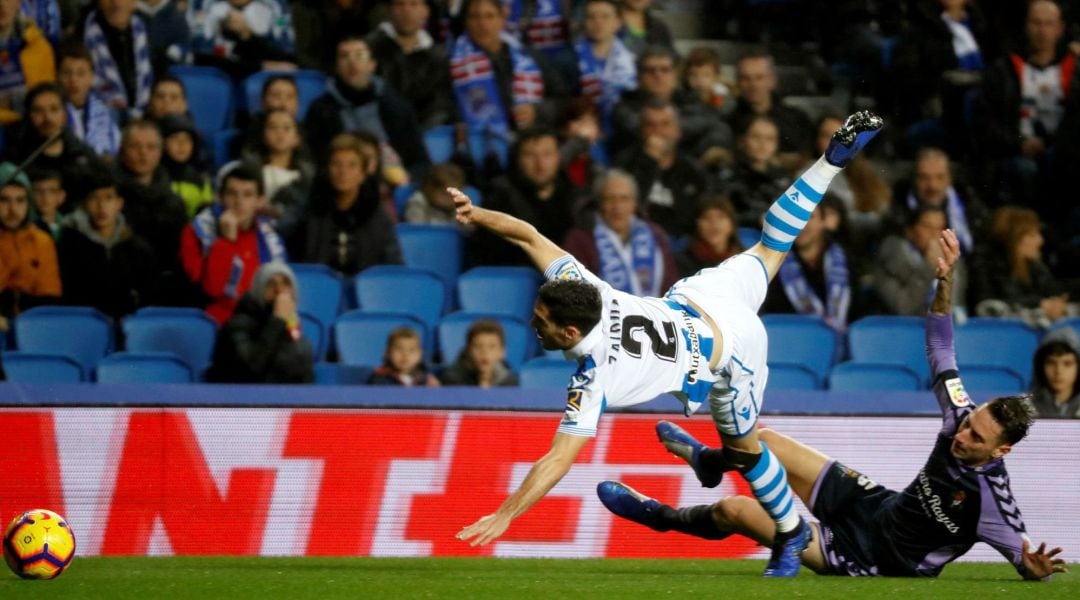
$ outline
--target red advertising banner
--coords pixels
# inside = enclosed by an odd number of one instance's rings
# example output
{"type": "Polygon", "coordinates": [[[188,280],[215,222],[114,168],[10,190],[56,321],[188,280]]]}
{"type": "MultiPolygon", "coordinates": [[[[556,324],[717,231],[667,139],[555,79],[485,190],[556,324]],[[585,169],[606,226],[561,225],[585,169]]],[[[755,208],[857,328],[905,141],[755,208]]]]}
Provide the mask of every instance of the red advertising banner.
{"type": "MultiPolygon", "coordinates": [[[[258,409],[160,409],[62,408],[54,409],[0,410],[0,452],[5,478],[0,494],[0,516],[6,520],[30,508],[48,508],[65,515],[79,538],[80,555],[206,555],[676,557],[763,557],[763,549],[737,536],[718,542],[655,532],[611,516],[594,496],[597,482],[616,478],[672,505],[704,504],[727,495],[750,493],[740,476],[728,477],[718,489],[702,489],[690,470],[661,447],[653,431],[656,415],[609,415],[568,476],[494,544],[475,549],[453,538],[460,528],[493,511],[520,484],[534,461],[548,451],[559,414],[458,411],[258,409]]],[[[772,417],[765,423],[859,469],[887,487],[904,487],[916,474],[931,447],[939,422],[928,418],[772,417]]],[[[1008,458],[1013,487],[1032,538],[1067,547],[1080,547],[1080,477],[1058,475],[1075,472],[1075,449],[1080,446],[1080,422],[1041,422],[1008,458]]],[[[701,417],[679,422],[705,442],[717,440],[710,419],[701,417]]],[[[970,558],[997,560],[991,549],[977,547],[970,558]]]]}

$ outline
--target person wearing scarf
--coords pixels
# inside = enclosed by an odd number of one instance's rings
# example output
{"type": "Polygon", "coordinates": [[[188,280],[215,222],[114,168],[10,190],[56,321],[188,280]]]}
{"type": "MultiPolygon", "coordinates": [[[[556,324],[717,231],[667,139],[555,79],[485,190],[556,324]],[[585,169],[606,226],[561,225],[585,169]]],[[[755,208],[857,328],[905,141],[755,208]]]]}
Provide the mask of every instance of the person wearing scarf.
{"type": "Polygon", "coordinates": [[[568,32],[570,25],[565,16],[568,9],[564,0],[503,0],[508,12],[507,31],[515,35],[525,44],[551,58],[555,58],[568,47],[568,32]]]}
{"type": "Polygon", "coordinates": [[[947,224],[956,234],[962,250],[965,254],[970,254],[974,248],[969,212],[973,207],[977,217],[979,212],[979,206],[971,207],[973,200],[968,191],[963,198],[957,191],[953,179],[948,155],[942,150],[935,148],[925,148],[916,155],[914,180],[909,191],[904,198],[906,210],[912,211],[921,206],[940,207],[946,212],[947,224]]]}
{"type": "Polygon", "coordinates": [[[686,248],[675,257],[681,277],[690,277],[702,269],[714,267],[744,250],[736,225],[734,207],[726,196],[718,195],[704,199],[699,205],[695,220],[695,229],[686,248]]]}
{"type": "Polygon", "coordinates": [[[60,42],[63,31],[62,15],[58,0],[21,0],[20,11],[23,16],[33,21],[42,32],[53,48],[57,47],[60,42]]]}
{"type": "Polygon", "coordinates": [[[120,146],[120,132],[114,113],[104,101],[92,91],[94,79],[93,60],[89,51],[82,45],[70,44],[61,48],[58,61],[58,80],[66,94],[67,125],[74,136],[85,143],[99,155],[112,157],[116,155],[120,146]]]}
{"type": "Polygon", "coordinates": [[[95,77],[94,90],[111,108],[134,118],[140,117],[149,101],[153,77],[148,31],[142,19],[135,14],[135,2],[106,2],[99,0],[98,9],[90,12],[84,23],[83,42],[90,51],[93,61],[95,77]]]}
{"type": "Polygon", "coordinates": [[[610,135],[612,128],[611,115],[623,92],[637,88],[637,71],[634,56],[616,35],[621,24],[618,3],[614,0],[589,0],[585,7],[584,35],[575,43],[581,93],[600,109],[604,131],[610,135]]]}
{"type": "Polygon", "coordinates": [[[637,185],[632,175],[619,169],[611,169],[598,183],[598,218],[592,230],[576,228],[568,234],[564,246],[568,252],[615,289],[640,296],[660,297],[679,277],[665,232],[657,226],[637,216],[637,185]]]}
{"type": "Polygon", "coordinates": [[[54,54],[50,44],[41,30],[29,19],[19,14],[17,5],[10,0],[0,2],[0,125],[8,125],[20,119],[27,91],[44,82],[52,82],[55,78],[54,54]]]}
{"type": "Polygon", "coordinates": [[[266,219],[257,215],[258,207],[265,202],[261,173],[256,168],[243,164],[237,164],[224,173],[221,184],[219,203],[201,210],[182,232],[180,254],[184,270],[192,282],[198,284],[209,298],[205,311],[221,325],[228,320],[240,299],[251,286],[254,275],[260,265],[273,261],[286,261],[286,252],[282,241],[266,219]]]}

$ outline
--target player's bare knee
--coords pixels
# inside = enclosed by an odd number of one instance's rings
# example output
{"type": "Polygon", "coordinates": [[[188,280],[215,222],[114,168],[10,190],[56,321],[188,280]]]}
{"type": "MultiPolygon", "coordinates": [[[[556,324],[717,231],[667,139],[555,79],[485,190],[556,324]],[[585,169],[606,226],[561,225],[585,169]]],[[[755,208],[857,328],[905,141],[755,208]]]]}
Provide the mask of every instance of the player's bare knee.
{"type": "Polygon", "coordinates": [[[712,509],[712,517],[717,526],[722,529],[729,530],[733,529],[741,522],[740,520],[746,509],[751,505],[756,505],[756,501],[750,498],[743,496],[729,496],[713,504],[712,509]]]}

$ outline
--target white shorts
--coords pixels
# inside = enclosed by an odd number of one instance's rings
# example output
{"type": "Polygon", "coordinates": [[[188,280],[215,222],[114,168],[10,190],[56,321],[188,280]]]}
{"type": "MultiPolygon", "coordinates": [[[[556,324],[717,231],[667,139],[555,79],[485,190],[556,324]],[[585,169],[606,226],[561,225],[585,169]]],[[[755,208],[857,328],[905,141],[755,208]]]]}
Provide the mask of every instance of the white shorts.
{"type": "Polygon", "coordinates": [[[756,425],[768,377],[767,357],[768,353],[768,339],[763,325],[757,313],[765,299],[769,284],[768,273],[762,261],[754,255],[743,253],[730,258],[716,267],[701,270],[697,274],[679,281],[668,291],[668,296],[683,302],[689,300],[701,308],[717,325],[723,338],[723,347],[717,374],[720,378],[710,391],[709,398],[710,410],[718,430],[726,436],[741,437],[751,432],[756,425]]]}

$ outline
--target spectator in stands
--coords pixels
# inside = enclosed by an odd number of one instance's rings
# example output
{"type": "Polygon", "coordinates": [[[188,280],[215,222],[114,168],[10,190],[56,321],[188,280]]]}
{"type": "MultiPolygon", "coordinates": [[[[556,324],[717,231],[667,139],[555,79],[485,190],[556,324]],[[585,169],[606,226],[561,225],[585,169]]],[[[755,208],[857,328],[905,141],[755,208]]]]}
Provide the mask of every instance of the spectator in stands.
{"type": "Polygon", "coordinates": [[[403,264],[403,258],[392,219],[383,206],[378,194],[378,181],[369,171],[370,161],[357,137],[351,134],[339,134],[330,142],[327,180],[319,182],[314,186],[310,202],[310,211],[298,230],[298,234],[294,242],[297,252],[305,261],[326,264],[348,276],[354,275],[366,268],[378,264],[403,264]]]}
{"type": "Polygon", "coordinates": [[[895,197],[902,202],[901,212],[923,206],[942,208],[947,216],[947,227],[953,229],[957,236],[963,252],[970,253],[974,250],[973,231],[977,230],[983,220],[984,211],[973,190],[955,181],[948,154],[937,148],[924,148],[917,153],[915,162],[914,177],[910,183],[899,185],[895,197]]]}
{"type": "Polygon", "coordinates": [[[172,192],[183,201],[188,217],[192,217],[200,210],[213,202],[213,192],[209,175],[198,163],[199,135],[193,122],[187,116],[171,114],[159,120],[163,142],[162,166],[169,180],[172,192]]]}
{"type": "Polygon", "coordinates": [[[35,225],[57,241],[62,227],[62,221],[60,211],[66,200],[66,191],[63,186],[63,180],[60,172],[52,169],[34,168],[28,173],[32,188],[32,197],[36,214],[35,225]]]}
{"type": "Polygon", "coordinates": [[[620,38],[634,54],[640,54],[645,47],[652,45],[660,45],[674,50],[674,40],[669,28],[664,22],[655,16],[651,9],[652,0],[621,0],[622,7],[623,27],[620,33],[620,38]]]}
{"type": "Polygon", "coordinates": [[[241,78],[260,70],[295,69],[294,40],[291,22],[285,15],[286,6],[276,0],[214,0],[205,7],[205,14],[201,27],[193,32],[193,46],[197,62],[208,64],[219,67],[234,77],[241,78]]]}
{"type": "Polygon", "coordinates": [[[586,193],[591,190],[596,178],[602,174],[609,161],[608,156],[603,143],[599,111],[595,105],[587,99],[578,97],[566,102],[560,121],[560,161],[573,186],[577,189],[586,193]]]}
{"type": "Polygon", "coordinates": [[[69,37],[72,28],[64,22],[72,14],[64,14],[75,12],[72,0],[65,0],[61,2],[57,0],[21,0],[19,11],[24,17],[34,22],[54,48],[59,45],[62,36],[69,37]]]}
{"type": "Polygon", "coordinates": [[[115,156],[119,149],[120,141],[120,132],[114,113],[98,95],[92,91],[94,78],[92,57],[86,47],[77,42],[61,45],[58,55],[58,80],[66,96],[67,122],[73,134],[100,156],[110,158],[115,156]]]}
{"type": "Polygon", "coordinates": [[[733,109],[732,94],[731,88],[723,80],[721,73],[721,60],[719,54],[711,48],[702,46],[692,49],[684,61],[683,86],[688,90],[693,91],[704,104],[718,111],[722,114],[726,114],[733,109]]]}
{"type": "Polygon", "coordinates": [[[456,116],[450,83],[449,62],[444,45],[436,44],[425,28],[431,15],[427,0],[391,0],[387,20],[368,36],[367,43],[378,65],[378,72],[389,86],[409,101],[422,129],[426,129],[447,123],[456,116]]]}
{"type": "Polygon", "coordinates": [[[109,170],[99,165],[88,169],[78,178],[80,207],[66,217],[58,246],[58,253],[64,301],[68,304],[93,307],[114,318],[120,318],[152,302],[158,277],[158,268],[153,249],[127,223],[123,213],[124,201],[109,170]]]}
{"type": "Polygon", "coordinates": [[[590,270],[616,289],[639,296],[659,297],[680,278],[665,232],[660,227],[638,216],[638,188],[633,176],[619,169],[611,169],[597,183],[598,208],[594,226],[590,229],[581,228],[570,231],[564,243],[564,248],[590,270]]]}
{"type": "Polygon", "coordinates": [[[499,0],[466,0],[461,10],[465,16],[465,32],[456,39],[450,53],[451,78],[461,118],[469,128],[487,131],[495,136],[507,137],[511,131],[527,128],[539,123],[550,122],[558,112],[559,100],[566,95],[566,86],[544,60],[505,31],[508,8],[499,0]]]}
{"type": "Polygon", "coordinates": [[[655,99],[644,106],[641,115],[641,142],[617,155],[614,163],[635,176],[640,192],[643,212],[673,238],[682,238],[691,234],[694,228],[693,213],[702,194],[708,190],[707,176],[695,160],[679,149],[682,132],[678,113],[673,105],[655,99]]]}
{"type": "Polygon", "coordinates": [[[170,115],[190,116],[189,104],[183,82],[172,74],[165,74],[156,79],[151,89],[150,99],[146,111],[146,118],[156,121],[170,115]]]}
{"type": "Polygon", "coordinates": [[[10,329],[9,321],[25,310],[40,304],[54,303],[60,299],[61,285],[56,249],[52,236],[35,227],[31,218],[31,201],[32,187],[28,178],[11,163],[0,163],[0,335],[10,329]]]}
{"type": "Polygon", "coordinates": [[[329,82],[327,92],[312,103],[304,120],[309,147],[321,150],[317,156],[321,165],[325,160],[326,141],[332,139],[339,133],[366,130],[375,134],[381,142],[387,143],[400,157],[407,170],[415,176],[429,164],[419,125],[409,103],[374,73],[377,65],[366,42],[359,37],[347,37],[337,44],[337,63],[333,79],[329,82]]]}
{"type": "Polygon", "coordinates": [[[688,277],[703,269],[715,267],[728,258],[745,250],[739,237],[735,219],[735,212],[730,200],[723,196],[711,196],[700,202],[695,217],[695,230],[686,248],[674,257],[681,277],[688,277]]]}
{"type": "Polygon", "coordinates": [[[175,272],[181,231],[189,221],[183,201],[173,193],[167,174],[161,165],[163,142],[159,127],[150,121],[140,120],[129,123],[123,130],[116,180],[119,194],[124,200],[124,214],[129,225],[154,248],[158,265],[167,271],[175,272]]]}
{"type": "Polygon", "coordinates": [[[574,45],[577,63],[577,83],[581,93],[599,108],[604,131],[610,134],[613,127],[612,117],[615,106],[623,93],[636,88],[638,79],[635,57],[616,35],[622,25],[619,0],[588,0],[585,4],[585,17],[583,34],[574,45]]]}
{"type": "Polygon", "coordinates": [[[139,117],[149,102],[154,75],[151,61],[150,40],[145,22],[135,14],[135,0],[96,0],[97,9],[90,12],[83,23],[83,42],[92,55],[95,76],[94,81],[95,91],[111,108],[128,117],[139,117]]]}
{"type": "Polygon", "coordinates": [[[310,341],[303,337],[300,318],[297,310],[298,294],[296,277],[286,263],[277,260],[260,265],[251,278],[250,289],[241,297],[234,310],[217,335],[207,379],[211,382],[228,383],[310,383],[314,381],[314,351],[310,341]]]}
{"type": "Polygon", "coordinates": [[[362,150],[366,157],[365,161],[368,166],[368,171],[378,182],[379,196],[391,216],[397,218],[396,211],[392,199],[393,191],[398,187],[410,183],[410,175],[403,165],[400,157],[389,144],[379,139],[377,135],[366,130],[361,129],[351,133],[359,142],[362,150]]]}
{"type": "Polygon", "coordinates": [[[408,223],[459,226],[466,231],[465,226],[457,223],[455,206],[452,198],[445,188],[451,187],[461,189],[465,186],[465,175],[460,167],[452,163],[434,165],[425,175],[420,186],[408,199],[404,211],[404,221],[408,223]]]}
{"type": "Polygon", "coordinates": [[[505,0],[508,9],[507,20],[507,30],[512,33],[525,45],[538,52],[554,66],[561,68],[564,64],[572,69],[573,55],[570,45],[570,32],[574,25],[569,17],[572,9],[569,2],[561,1],[505,0]]]}
{"type": "Polygon", "coordinates": [[[624,93],[613,113],[614,126],[610,146],[614,150],[640,143],[642,114],[647,104],[659,102],[671,103],[675,108],[681,128],[680,148],[697,159],[716,148],[730,151],[733,144],[732,131],[716,111],[702,103],[695,92],[680,88],[678,77],[678,58],[674,51],[664,47],[650,46],[639,55],[637,66],[638,84],[636,89],[624,93]]]}
{"type": "MultiPolygon", "coordinates": [[[[946,213],[942,208],[921,206],[908,213],[902,235],[892,235],[886,238],[881,245],[873,274],[873,284],[877,295],[877,299],[888,314],[917,316],[925,315],[934,290],[935,270],[941,251],[938,239],[946,228],[946,213]]],[[[954,271],[955,311],[963,311],[967,277],[963,260],[959,258],[954,271]]]]}
{"type": "Polygon", "coordinates": [[[427,368],[424,359],[420,336],[413,328],[403,326],[392,330],[388,336],[383,364],[374,371],[367,383],[374,385],[391,385],[409,387],[439,387],[439,381],[427,368]]]}
{"type": "MultiPolygon", "coordinates": [[[[563,240],[574,223],[577,194],[567,175],[560,168],[558,138],[553,131],[539,127],[521,131],[511,153],[511,168],[509,173],[494,180],[484,199],[484,206],[510,214],[533,224],[542,234],[552,239],[563,240]]],[[[531,263],[523,251],[485,230],[478,230],[473,238],[471,251],[473,262],[480,264],[513,265],[527,265],[531,263]]]]}
{"type": "Polygon", "coordinates": [[[446,385],[470,385],[484,388],[518,386],[518,376],[512,372],[505,359],[506,355],[505,333],[498,321],[482,319],[473,323],[467,331],[465,347],[453,363],[441,373],[440,380],[446,385]]]}
{"type": "Polygon", "coordinates": [[[288,75],[274,75],[265,80],[261,93],[261,102],[260,113],[264,115],[273,110],[283,110],[295,119],[299,119],[299,110],[300,106],[299,91],[295,79],[288,75]]]}
{"type": "Polygon", "coordinates": [[[791,182],[791,178],[778,159],[779,143],[779,130],[774,120],[767,116],[761,115],[751,119],[739,140],[739,158],[731,172],[721,182],[721,186],[731,199],[736,210],[736,218],[738,226],[760,227],[768,207],[787,189],[791,182]]]}
{"type": "Polygon", "coordinates": [[[7,125],[19,120],[24,110],[24,98],[28,90],[40,83],[55,80],[55,66],[53,49],[46,37],[33,21],[20,14],[20,0],[0,0],[0,39],[5,40],[5,50],[0,56],[0,71],[4,75],[0,80],[0,125],[7,125]]]}
{"type": "Polygon", "coordinates": [[[137,13],[146,24],[150,45],[151,63],[156,74],[163,74],[170,65],[189,63],[191,58],[191,34],[185,11],[184,2],[180,0],[139,0],[136,7],[137,13]]]}
{"type": "Polygon", "coordinates": [[[302,217],[302,212],[310,191],[315,172],[315,168],[299,131],[299,126],[294,117],[286,110],[271,109],[256,120],[261,127],[260,136],[244,150],[243,155],[246,162],[260,165],[268,204],[260,212],[272,219],[276,230],[286,239],[293,235],[302,217]]]}
{"type": "Polygon", "coordinates": [[[1056,321],[1076,313],[1076,306],[1069,303],[1069,296],[1043,261],[1041,252],[1044,242],[1041,223],[1037,214],[1033,210],[1021,207],[1007,206],[996,210],[991,220],[989,245],[979,248],[975,258],[975,275],[972,286],[972,300],[977,315],[1020,317],[1033,327],[1046,328],[1056,321]]]}
{"type": "Polygon", "coordinates": [[[32,163],[32,167],[59,170],[63,175],[65,188],[73,183],[75,170],[85,167],[94,157],[93,150],[77,138],[66,125],[67,117],[62,87],[52,82],[37,85],[27,93],[25,101],[27,109],[26,118],[7,130],[6,156],[12,163],[20,164],[27,160],[35,151],[55,136],[59,136],[56,141],[46,146],[32,163]]]}
{"type": "Polygon", "coordinates": [[[366,35],[373,26],[371,20],[373,9],[379,4],[362,0],[311,0],[303,2],[291,2],[291,8],[296,40],[296,55],[299,66],[306,69],[313,69],[329,72],[333,71],[336,59],[335,45],[348,36],[366,35]]]}
{"type": "Polygon", "coordinates": [[[818,316],[831,328],[840,333],[846,330],[852,299],[852,278],[845,249],[838,243],[831,239],[826,229],[824,211],[816,210],[811,214],[806,226],[796,239],[793,248],[793,252],[788,253],[776,277],[771,283],[762,309],[762,313],[791,313],[818,316]]]}
{"type": "MultiPolygon", "coordinates": [[[[853,248],[863,248],[869,245],[880,233],[892,202],[892,191],[873,163],[863,154],[858,154],[848,166],[835,177],[830,185],[829,193],[840,200],[844,209],[853,248]]],[[[818,121],[815,156],[824,153],[832,136],[843,123],[843,119],[833,115],[826,115],[818,121]]]]}
{"type": "Polygon", "coordinates": [[[780,135],[780,160],[786,166],[797,165],[804,161],[811,145],[813,128],[809,118],[800,110],[783,105],[777,93],[778,80],[773,57],[764,51],[749,52],[738,59],[736,67],[738,95],[730,120],[736,136],[745,132],[754,116],[770,116],[777,125],[780,135]]]}
{"type": "Polygon", "coordinates": [[[240,298],[251,288],[254,276],[260,265],[271,262],[286,260],[285,246],[267,220],[257,214],[258,208],[265,200],[261,175],[255,167],[238,162],[223,174],[219,192],[219,203],[201,210],[183,231],[180,240],[180,256],[184,270],[190,280],[201,287],[208,300],[205,311],[221,325],[230,318],[240,298]]]}
{"type": "Polygon", "coordinates": [[[1032,392],[1032,400],[1039,417],[1051,417],[1080,418],[1080,388],[1077,384],[1080,359],[1080,339],[1074,329],[1066,327],[1048,333],[1041,342],[1034,356],[1032,392]]]}
{"type": "Polygon", "coordinates": [[[999,191],[997,203],[1020,204],[1035,207],[1048,222],[1057,222],[1068,210],[1055,194],[1070,189],[1060,181],[1047,180],[1055,168],[1061,173],[1060,179],[1071,179],[1071,172],[1080,154],[1080,144],[1077,140],[1080,120],[1080,83],[1076,55],[1063,46],[1065,27],[1060,6],[1048,0],[1038,0],[1029,3],[1026,25],[1027,47],[999,61],[987,70],[973,116],[980,155],[993,161],[1001,184],[995,184],[999,191]]]}

